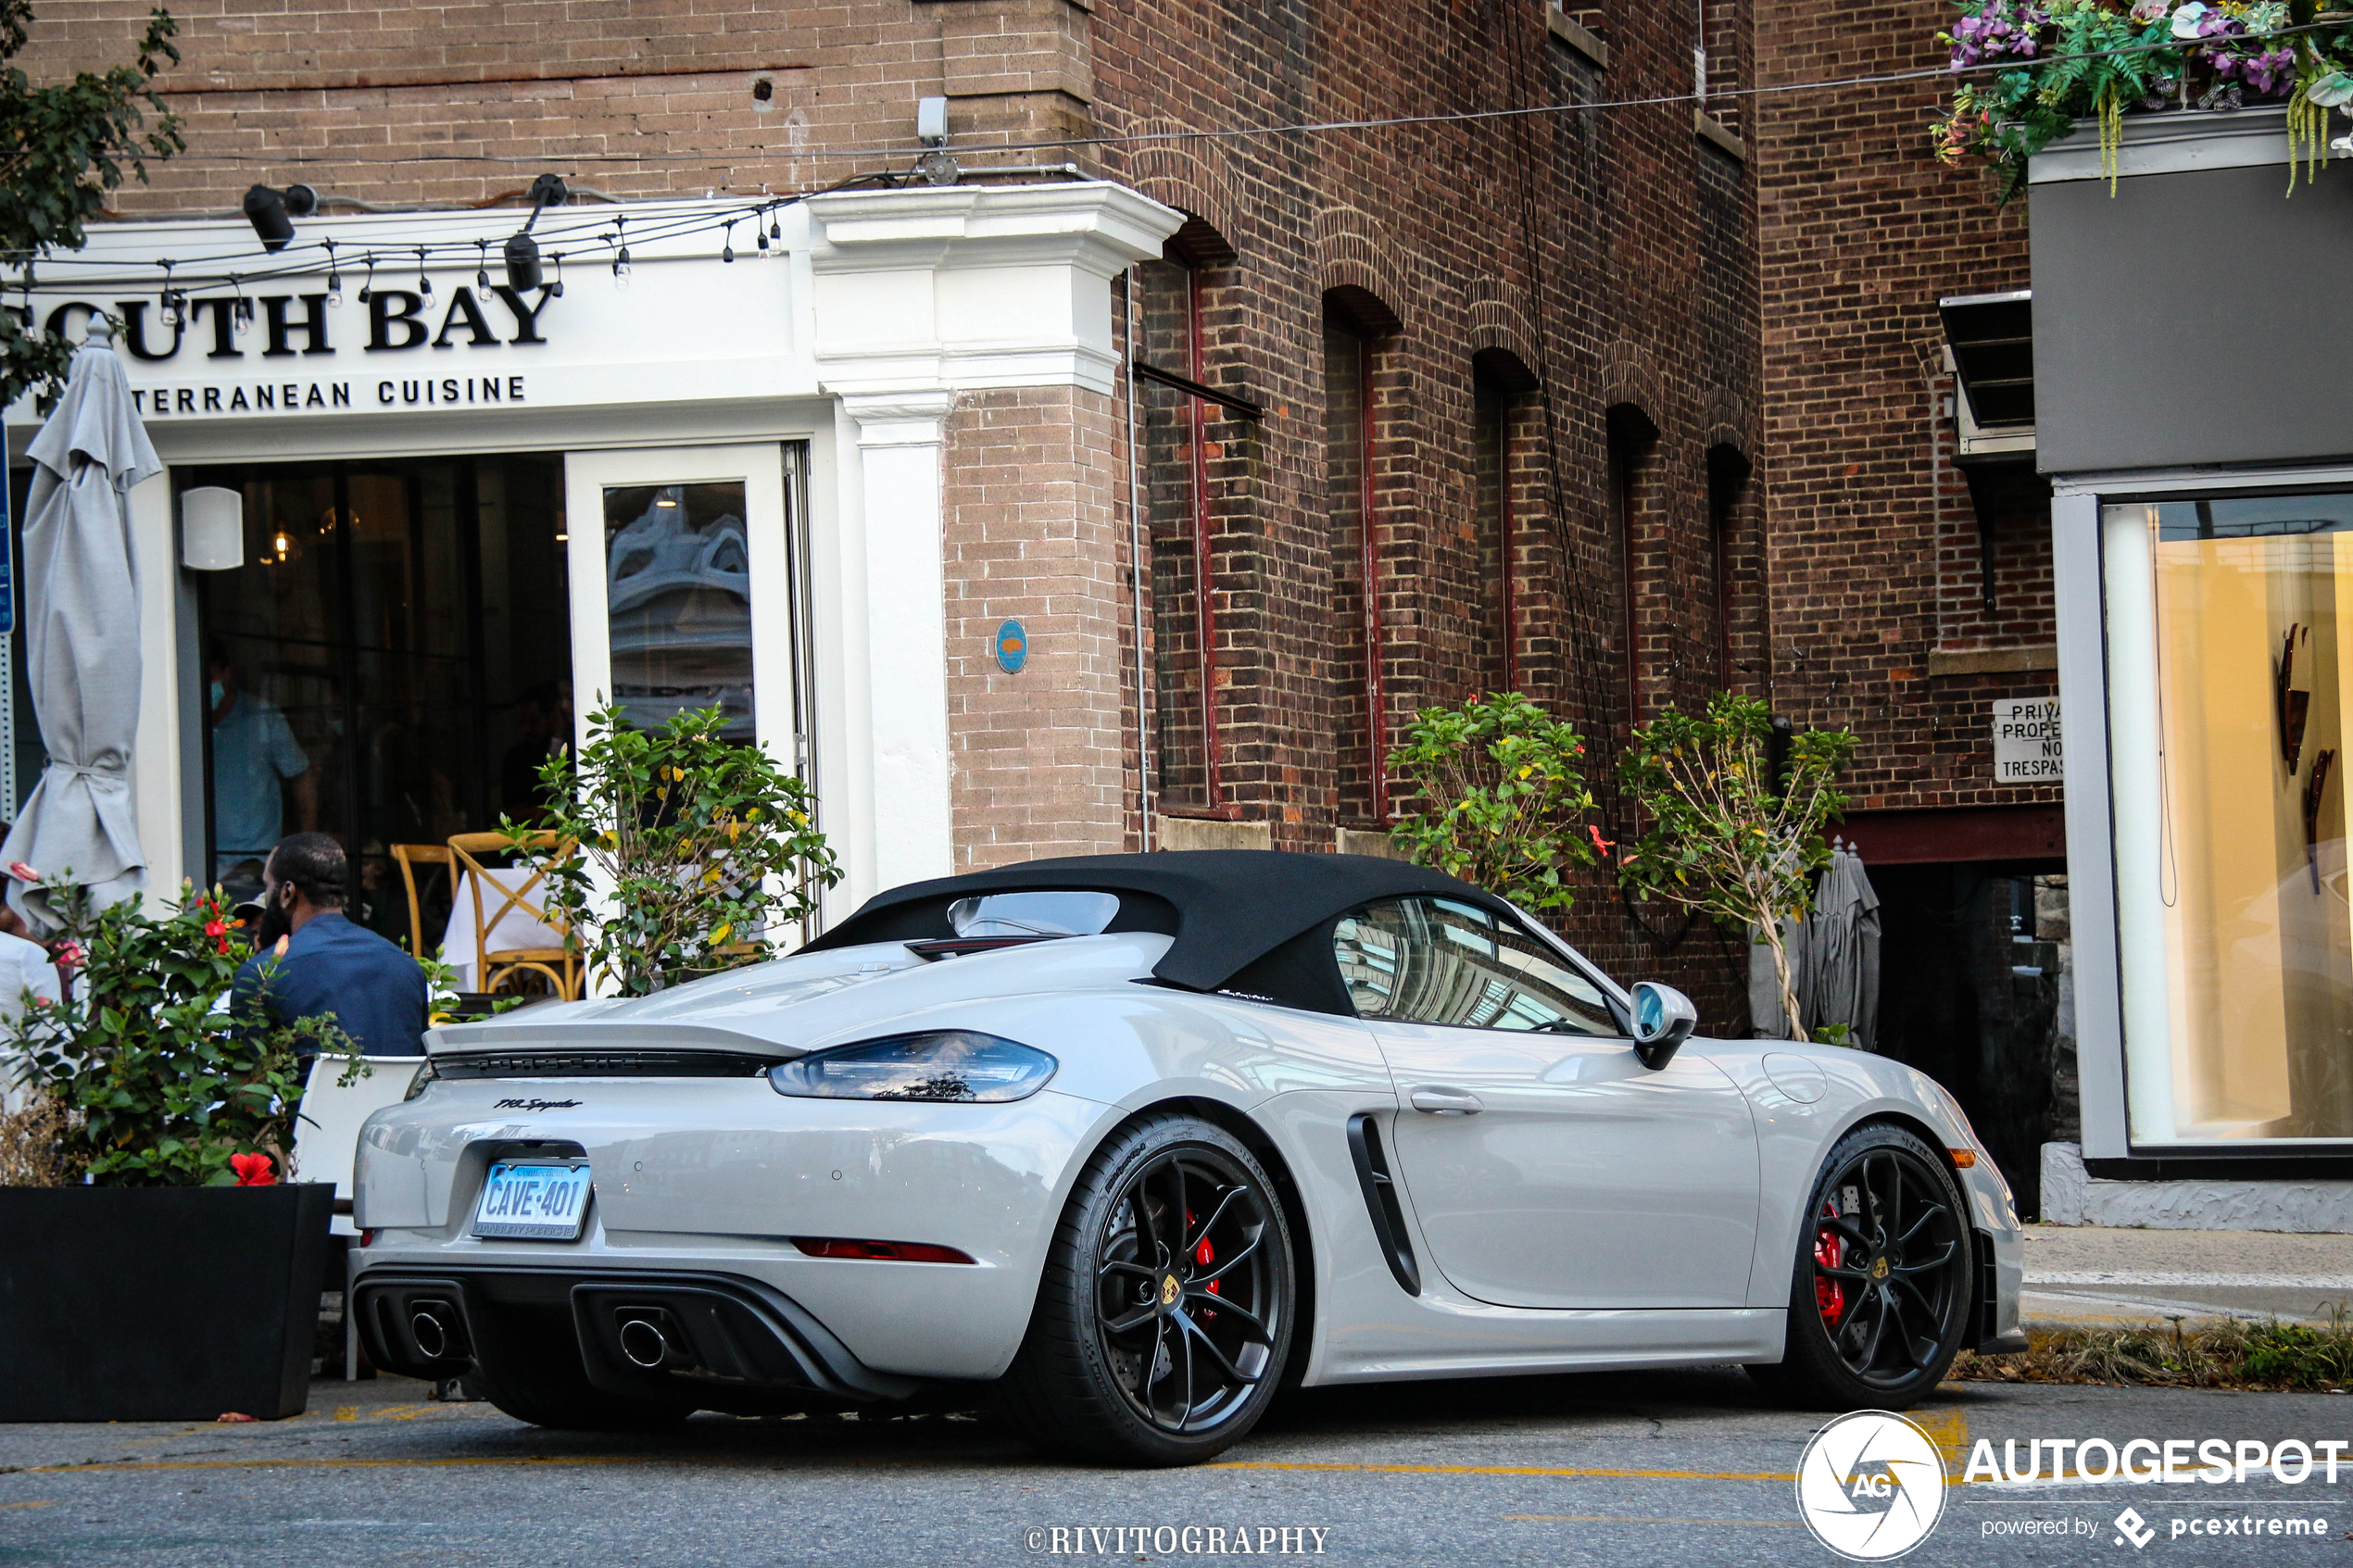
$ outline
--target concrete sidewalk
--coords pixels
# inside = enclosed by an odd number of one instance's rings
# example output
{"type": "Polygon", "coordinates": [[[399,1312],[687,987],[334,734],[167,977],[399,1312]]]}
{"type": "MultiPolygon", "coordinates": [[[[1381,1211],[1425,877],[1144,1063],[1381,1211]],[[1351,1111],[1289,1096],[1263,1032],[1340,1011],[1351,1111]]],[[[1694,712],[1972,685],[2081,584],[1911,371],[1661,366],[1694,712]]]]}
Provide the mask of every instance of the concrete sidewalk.
{"type": "Polygon", "coordinates": [[[2300,1235],[2241,1230],[2204,1231],[2028,1225],[2022,1319],[2033,1326],[2112,1324],[2226,1316],[2326,1323],[2332,1304],[2342,1304],[2353,1314],[2353,1234],[2300,1235]]]}

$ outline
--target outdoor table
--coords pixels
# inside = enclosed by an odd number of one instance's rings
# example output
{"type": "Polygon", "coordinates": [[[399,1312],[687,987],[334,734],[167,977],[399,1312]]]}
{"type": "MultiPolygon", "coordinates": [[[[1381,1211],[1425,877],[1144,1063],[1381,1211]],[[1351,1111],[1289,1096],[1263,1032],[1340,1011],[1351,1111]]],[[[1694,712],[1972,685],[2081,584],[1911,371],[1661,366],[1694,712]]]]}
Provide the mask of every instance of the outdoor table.
{"type": "MultiPolygon", "coordinates": [[[[459,991],[479,991],[485,988],[477,971],[476,909],[472,870],[458,877],[450,914],[441,946],[443,960],[452,968],[459,991]]],[[[495,918],[486,946],[488,951],[561,948],[564,944],[564,935],[516,905],[495,918]]],[[[522,888],[534,873],[528,867],[484,872],[490,885],[481,889],[484,911],[497,911],[505,893],[522,888]]],[[[534,904],[544,907],[554,889],[545,877],[524,896],[534,904]]]]}

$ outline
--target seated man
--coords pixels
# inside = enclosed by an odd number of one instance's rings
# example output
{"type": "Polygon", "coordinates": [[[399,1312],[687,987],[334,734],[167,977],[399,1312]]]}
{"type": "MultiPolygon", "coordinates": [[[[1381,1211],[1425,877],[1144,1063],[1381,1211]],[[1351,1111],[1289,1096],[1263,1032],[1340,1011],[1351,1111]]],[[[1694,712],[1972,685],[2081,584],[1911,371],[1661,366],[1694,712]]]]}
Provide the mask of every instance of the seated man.
{"type": "MultiPolygon", "coordinates": [[[[256,1007],[280,1023],[330,1015],[368,1056],[414,1056],[420,1054],[428,1000],[427,982],[418,963],[398,947],[345,918],[346,860],[341,845],[324,834],[301,833],[279,841],[264,869],[265,916],[254,957],[239,969],[233,985],[233,1009],[241,1014],[256,1007]]],[[[316,1042],[306,1040],[297,1048],[306,1060],[315,1053],[316,1042]]]]}

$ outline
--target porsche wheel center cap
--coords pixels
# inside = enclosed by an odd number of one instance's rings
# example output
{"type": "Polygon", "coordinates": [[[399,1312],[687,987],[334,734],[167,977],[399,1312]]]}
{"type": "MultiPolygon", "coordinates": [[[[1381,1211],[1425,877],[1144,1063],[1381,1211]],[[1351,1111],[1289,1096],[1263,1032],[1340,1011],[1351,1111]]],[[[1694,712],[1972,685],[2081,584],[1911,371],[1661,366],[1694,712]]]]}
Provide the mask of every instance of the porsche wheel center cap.
{"type": "Polygon", "coordinates": [[[1159,1295],[1160,1304],[1164,1309],[1173,1309],[1178,1299],[1181,1289],[1179,1282],[1174,1273],[1164,1274],[1159,1295]]]}
{"type": "Polygon", "coordinates": [[[1883,1281],[1888,1278],[1891,1271],[1890,1261],[1884,1254],[1873,1260],[1870,1269],[1870,1275],[1876,1281],[1883,1281]]]}

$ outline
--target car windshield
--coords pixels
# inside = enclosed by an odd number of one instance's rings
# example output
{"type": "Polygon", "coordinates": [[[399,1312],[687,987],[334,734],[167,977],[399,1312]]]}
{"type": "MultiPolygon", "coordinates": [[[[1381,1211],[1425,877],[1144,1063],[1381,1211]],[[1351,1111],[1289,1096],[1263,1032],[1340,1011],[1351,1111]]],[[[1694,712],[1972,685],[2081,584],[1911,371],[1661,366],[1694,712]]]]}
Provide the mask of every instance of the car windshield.
{"type": "Polygon", "coordinates": [[[988,895],[957,900],[948,910],[950,923],[959,938],[1043,937],[1098,935],[1107,927],[1119,909],[1119,897],[1110,893],[1088,891],[1035,891],[988,895]]]}

